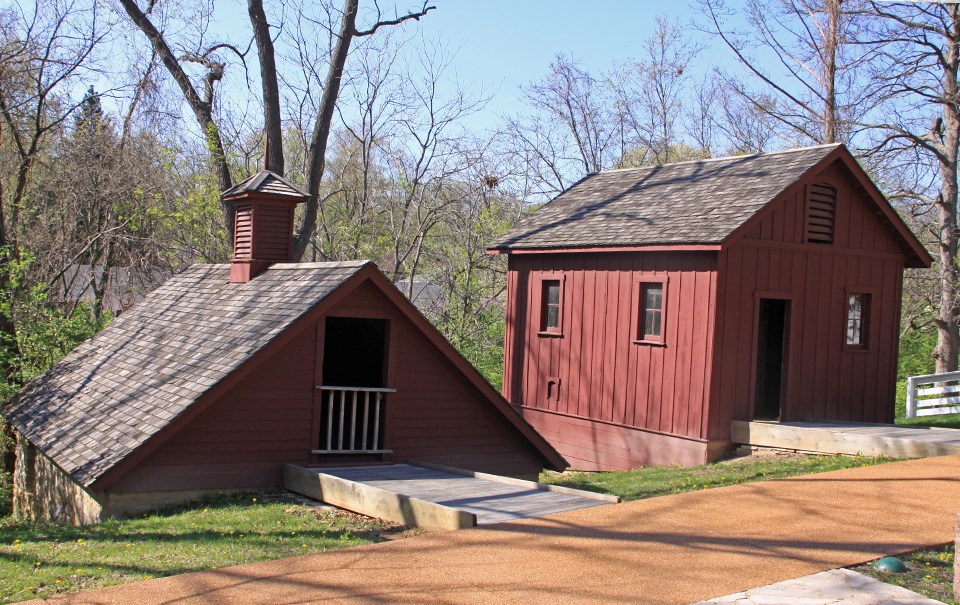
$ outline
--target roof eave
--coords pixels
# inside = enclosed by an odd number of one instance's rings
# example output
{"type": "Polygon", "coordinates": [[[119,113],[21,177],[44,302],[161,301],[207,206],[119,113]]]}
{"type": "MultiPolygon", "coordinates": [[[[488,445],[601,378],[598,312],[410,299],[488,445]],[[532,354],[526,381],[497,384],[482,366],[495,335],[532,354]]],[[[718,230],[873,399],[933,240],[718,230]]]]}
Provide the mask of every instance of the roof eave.
{"type": "Polygon", "coordinates": [[[491,255],[502,254],[556,254],[579,253],[621,253],[644,252],[689,252],[720,251],[723,243],[710,242],[708,243],[656,244],[634,245],[600,246],[552,247],[527,248],[505,247],[495,247],[487,248],[486,253],[491,255]]]}

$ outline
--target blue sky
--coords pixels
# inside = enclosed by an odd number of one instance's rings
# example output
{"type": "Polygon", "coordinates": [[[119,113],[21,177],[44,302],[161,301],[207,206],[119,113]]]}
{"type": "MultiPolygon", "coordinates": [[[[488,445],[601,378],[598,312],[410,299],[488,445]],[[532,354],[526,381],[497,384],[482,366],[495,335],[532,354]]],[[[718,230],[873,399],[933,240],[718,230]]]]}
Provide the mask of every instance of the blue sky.
{"type": "MultiPolygon", "coordinates": [[[[473,119],[476,125],[491,125],[496,116],[516,112],[521,86],[545,75],[552,60],[558,54],[572,55],[594,74],[608,69],[615,63],[640,54],[642,41],[651,33],[655,17],[662,13],[688,25],[696,14],[687,2],[652,1],[598,0],[591,2],[563,0],[434,0],[437,8],[413,26],[428,40],[440,39],[458,52],[453,63],[460,83],[489,89],[493,86],[497,91],[484,113],[473,119]]],[[[732,58],[715,44],[701,55],[695,69],[699,72],[710,68],[708,60],[730,65],[732,58]]],[[[691,37],[706,38],[701,32],[691,31],[691,37]]]]}

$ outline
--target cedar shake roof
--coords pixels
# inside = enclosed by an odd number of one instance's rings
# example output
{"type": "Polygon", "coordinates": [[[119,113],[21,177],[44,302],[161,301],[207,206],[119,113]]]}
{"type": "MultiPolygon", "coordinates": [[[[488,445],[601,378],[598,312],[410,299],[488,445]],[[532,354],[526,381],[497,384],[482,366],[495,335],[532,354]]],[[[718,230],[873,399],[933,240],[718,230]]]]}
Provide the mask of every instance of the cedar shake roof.
{"type": "Polygon", "coordinates": [[[253,355],[370,262],[363,262],[275,264],[249,283],[230,284],[230,265],[195,265],[163,284],[99,334],[75,348],[59,363],[25,387],[0,411],[15,428],[83,486],[91,484],[186,410],[196,400],[238,368],[253,355]]]}
{"type": "Polygon", "coordinates": [[[263,170],[248,177],[236,185],[222,192],[222,197],[230,197],[250,192],[267,193],[297,197],[310,197],[307,193],[282,176],[268,170],[263,170]]]}
{"type": "Polygon", "coordinates": [[[698,244],[719,244],[765,205],[841,145],[832,144],[757,155],[739,156],[608,171],[588,175],[513,227],[488,248],[494,250],[698,244]]]}

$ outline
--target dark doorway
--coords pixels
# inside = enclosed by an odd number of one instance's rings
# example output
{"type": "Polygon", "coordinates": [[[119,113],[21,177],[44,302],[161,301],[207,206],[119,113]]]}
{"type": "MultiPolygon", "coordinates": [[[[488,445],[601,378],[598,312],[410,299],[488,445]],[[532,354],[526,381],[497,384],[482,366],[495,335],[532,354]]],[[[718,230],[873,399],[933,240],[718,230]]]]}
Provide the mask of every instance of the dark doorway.
{"type": "Polygon", "coordinates": [[[761,299],[759,306],[755,403],[753,419],[777,420],[781,418],[789,319],[789,301],[776,299],[761,299]]]}
{"type": "Polygon", "coordinates": [[[323,363],[323,386],[378,387],[385,387],[386,371],[388,320],[375,319],[328,317],[325,324],[323,363]]]}

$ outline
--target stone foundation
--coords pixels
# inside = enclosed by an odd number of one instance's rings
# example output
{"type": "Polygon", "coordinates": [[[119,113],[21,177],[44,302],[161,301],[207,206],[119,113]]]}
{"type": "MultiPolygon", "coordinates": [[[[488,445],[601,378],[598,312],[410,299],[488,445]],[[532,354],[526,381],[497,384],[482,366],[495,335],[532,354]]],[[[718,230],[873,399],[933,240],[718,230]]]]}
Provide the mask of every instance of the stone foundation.
{"type": "Polygon", "coordinates": [[[103,518],[103,507],[99,501],[42,453],[21,434],[17,433],[16,446],[16,462],[13,479],[13,509],[14,517],[21,520],[64,523],[76,525],[82,525],[100,522],[103,518]]]}
{"type": "MultiPolygon", "coordinates": [[[[109,517],[125,516],[154,511],[165,506],[197,500],[208,494],[211,490],[193,490],[129,493],[91,492],[82,486],[18,433],[16,443],[17,458],[13,479],[13,514],[16,519],[77,525],[96,524],[109,517]]],[[[212,490],[220,493],[232,490],[212,490]]]]}

